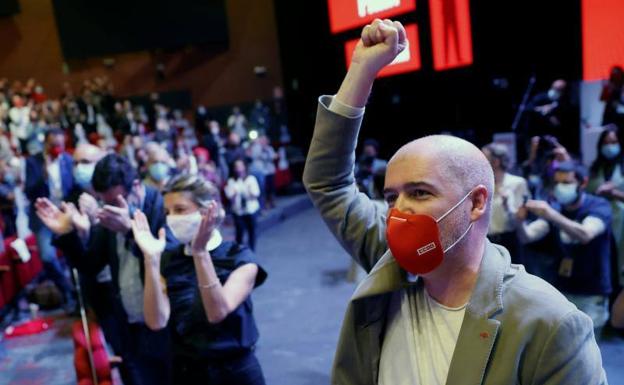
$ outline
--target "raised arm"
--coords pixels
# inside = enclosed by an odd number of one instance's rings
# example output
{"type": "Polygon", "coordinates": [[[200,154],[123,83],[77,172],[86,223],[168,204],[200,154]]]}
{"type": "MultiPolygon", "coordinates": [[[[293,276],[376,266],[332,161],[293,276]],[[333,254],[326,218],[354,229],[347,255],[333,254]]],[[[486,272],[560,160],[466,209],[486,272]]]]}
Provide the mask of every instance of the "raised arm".
{"type": "Polygon", "coordinates": [[[222,321],[245,301],[253,289],[258,271],[258,266],[252,262],[240,266],[234,270],[223,284],[219,281],[210,252],[205,248],[216,226],[220,208],[213,201],[202,215],[202,220],[199,230],[192,243],[192,252],[200,295],[206,317],[210,323],[216,324],[222,321]]]}
{"type": "Polygon", "coordinates": [[[144,311],[145,321],[149,328],[153,330],[158,330],[164,328],[168,321],[170,314],[170,303],[166,293],[165,282],[160,273],[160,263],[162,254],[165,248],[165,228],[159,229],[159,239],[153,238],[146,216],[142,212],[137,210],[131,223],[132,230],[135,242],[142,252],[144,256],[145,271],[144,288],[144,311]]]}
{"type": "Polygon", "coordinates": [[[304,183],[310,197],[331,231],[343,246],[368,272],[387,249],[385,237],[385,212],[357,189],[353,172],[357,139],[365,105],[377,73],[394,59],[406,47],[406,39],[404,27],[398,22],[376,20],[362,30],[361,39],[356,46],[351,65],[339,90],[335,97],[324,96],[320,98],[315,128],[304,172],[304,183]]]}

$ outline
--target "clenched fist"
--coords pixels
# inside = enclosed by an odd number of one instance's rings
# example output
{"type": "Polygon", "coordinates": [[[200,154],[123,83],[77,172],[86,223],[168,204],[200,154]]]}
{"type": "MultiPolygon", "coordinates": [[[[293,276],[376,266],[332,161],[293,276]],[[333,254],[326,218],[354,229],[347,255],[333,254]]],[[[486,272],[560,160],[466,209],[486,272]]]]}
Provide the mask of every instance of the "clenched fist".
{"type": "Polygon", "coordinates": [[[364,27],[361,34],[361,38],[356,47],[353,55],[352,62],[362,66],[368,70],[371,75],[375,75],[384,67],[389,64],[406,48],[407,42],[405,29],[401,23],[397,21],[385,20],[376,19],[374,22],[364,27]]]}
{"type": "Polygon", "coordinates": [[[361,37],[354,51],[351,64],[343,82],[336,96],[336,100],[346,105],[354,107],[361,107],[365,106],[375,78],[381,69],[392,62],[407,46],[407,41],[405,29],[400,22],[376,19],[374,22],[364,27],[361,37]]]}

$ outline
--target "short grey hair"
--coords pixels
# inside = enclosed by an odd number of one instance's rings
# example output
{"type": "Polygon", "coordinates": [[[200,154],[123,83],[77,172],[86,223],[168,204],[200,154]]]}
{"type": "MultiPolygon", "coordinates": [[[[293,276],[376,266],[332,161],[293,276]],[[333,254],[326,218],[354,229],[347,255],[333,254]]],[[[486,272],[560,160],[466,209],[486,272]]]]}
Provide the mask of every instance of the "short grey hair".
{"type": "Polygon", "coordinates": [[[483,147],[483,149],[489,151],[492,156],[500,161],[502,169],[506,171],[508,170],[510,166],[511,160],[508,147],[500,143],[493,142],[483,147]]]}

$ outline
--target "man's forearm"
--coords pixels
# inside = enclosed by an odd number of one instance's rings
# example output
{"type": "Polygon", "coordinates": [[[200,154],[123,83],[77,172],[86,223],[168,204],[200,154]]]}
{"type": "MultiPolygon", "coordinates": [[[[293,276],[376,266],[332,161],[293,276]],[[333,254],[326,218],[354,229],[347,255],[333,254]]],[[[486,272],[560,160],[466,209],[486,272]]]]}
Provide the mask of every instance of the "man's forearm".
{"type": "Polygon", "coordinates": [[[553,210],[553,212],[549,214],[547,220],[557,227],[564,231],[566,233],[572,238],[584,244],[590,242],[592,239],[592,235],[580,224],[567,218],[558,212],[553,210]]]}
{"type": "Polygon", "coordinates": [[[618,189],[613,189],[611,192],[611,197],[619,201],[624,201],[624,191],[622,191],[618,189]]]}
{"type": "Polygon", "coordinates": [[[358,63],[352,63],[344,79],[336,96],[337,101],[352,107],[360,108],[365,106],[369,97],[375,77],[375,74],[370,72],[365,66],[358,63]]]}

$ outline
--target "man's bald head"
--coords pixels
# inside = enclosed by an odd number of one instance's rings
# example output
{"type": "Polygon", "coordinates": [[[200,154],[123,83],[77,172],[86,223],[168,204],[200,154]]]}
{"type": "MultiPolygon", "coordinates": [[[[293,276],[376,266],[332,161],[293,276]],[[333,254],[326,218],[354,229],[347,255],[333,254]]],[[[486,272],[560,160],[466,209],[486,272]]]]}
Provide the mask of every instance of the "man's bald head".
{"type": "Polygon", "coordinates": [[[73,154],[74,161],[77,163],[96,163],[106,155],[104,151],[100,148],[91,144],[87,143],[82,143],[77,146],[73,154]]]}
{"type": "Polygon", "coordinates": [[[427,165],[416,171],[419,176],[425,176],[429,175],[439,183],[441,188],[454,192],[456,198],[460,199],[467,193],[479,185],[484,185],[488,192],[487,208],[484,223],[486,227],[489,223],[489,212],[494,189],[494,177],[491,165],[480,149],[468,141],[456,137],[445,135],[433,135],[417,139],[402,146],[391,159],[387,169],[392,172],[393,163],[413,164],[415,170],[419,165],[427,165]]]}

